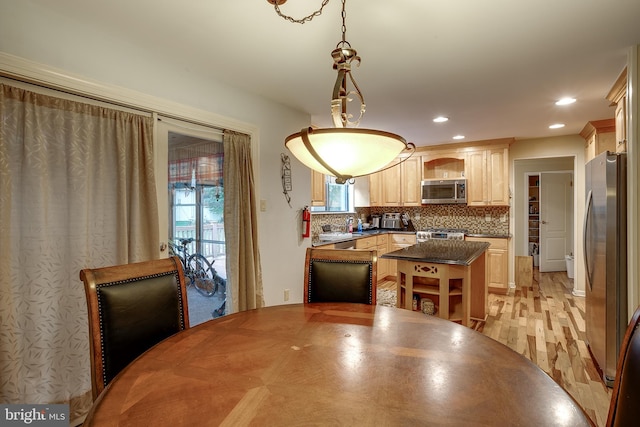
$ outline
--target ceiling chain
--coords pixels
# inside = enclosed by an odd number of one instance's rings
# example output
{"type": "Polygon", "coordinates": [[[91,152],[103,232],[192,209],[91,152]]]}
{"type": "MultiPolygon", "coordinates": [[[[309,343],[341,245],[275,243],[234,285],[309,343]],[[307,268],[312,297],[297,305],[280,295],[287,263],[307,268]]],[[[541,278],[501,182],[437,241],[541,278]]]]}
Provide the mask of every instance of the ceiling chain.
{"type": "Polygon", "coordinates": [[[303,24],[306,22],[310,21],[315,17],[321,15],[324,7],[328,4],[329,0],[323,0],[320,9],[305,17],[300,19],[297,19],[287,15],[284,15],[281,11],[277,1],[273,2],[276,13],[281,17],[293,23],[303,24]]]}

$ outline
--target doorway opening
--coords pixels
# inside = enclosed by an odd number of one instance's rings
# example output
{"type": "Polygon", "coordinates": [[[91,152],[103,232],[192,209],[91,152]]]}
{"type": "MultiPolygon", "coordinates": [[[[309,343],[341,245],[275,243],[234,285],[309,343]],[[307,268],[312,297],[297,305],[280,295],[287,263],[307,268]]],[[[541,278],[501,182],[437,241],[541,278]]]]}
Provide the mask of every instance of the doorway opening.
{"type": "Polygon", "coordinates": [[[224,228],[224,181],[223,176],[224,148],[221,140],[198,137],[175,131],[168,131],[168,239],[174,252],[183,259],[188,286],[188,300],[190,323],[194,325],[225,314],[226,310],[226,252],[224,228]]]}

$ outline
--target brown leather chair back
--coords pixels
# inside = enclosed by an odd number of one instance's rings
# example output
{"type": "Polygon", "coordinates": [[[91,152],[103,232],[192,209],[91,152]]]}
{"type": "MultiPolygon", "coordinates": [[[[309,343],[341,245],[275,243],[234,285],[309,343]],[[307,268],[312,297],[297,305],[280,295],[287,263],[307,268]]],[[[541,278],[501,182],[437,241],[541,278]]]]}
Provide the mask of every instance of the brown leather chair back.
{"type": "Polygon", "coordinates": [[[640,325],[640,306],[635,312],[627,328],[620,351],[607,421],[607,426],[637,426],[640,422],[640,333],[637,332],[640,325]]]}
{"type": "Polygon", "coordinates": [[[170,258],[95,269],[83,269],[80,273],[80,278],[84,283],[88,307],[91,355],[92,382],[94,400],[116,375],[137,357],[154,345],[177,332],[189,328],[188,308],[184,274],[181,262],[176,256],[170,258]]]}
{"type": "Polygon", "coordinates": [[[305,268],[304,301],[308,303],[313,302],[347,302],[369,304],[376,305],[377,259],[377,252],[373,250],[337,250],[308,248],[306,253],[305,268]]]}

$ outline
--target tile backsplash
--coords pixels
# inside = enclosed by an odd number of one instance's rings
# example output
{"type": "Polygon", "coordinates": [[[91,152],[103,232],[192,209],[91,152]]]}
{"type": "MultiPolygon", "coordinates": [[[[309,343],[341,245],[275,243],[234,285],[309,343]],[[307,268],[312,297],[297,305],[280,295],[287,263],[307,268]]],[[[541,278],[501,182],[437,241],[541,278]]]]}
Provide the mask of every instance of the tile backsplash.
{"type": "Polygon", "coordinates": [[[474,234],[509,234],[509,207],[505,206],[479,207],[474,207],[455,205],[428,205],[417,207],[386,207],[356,208],[356,215],[342,214],[313,214],[311,226],[312,239],[316,240],[318,235],[322,230],[322,225],[330,224],[335,231],[344,231],[347,218],[353,216],[357,224],[357,218],[362,218],[363,222],[367,222],[372,214],[381,214],[387,212],[399,212],[408,214],[416,230],[428,228],[463,228],[474,234]]]}

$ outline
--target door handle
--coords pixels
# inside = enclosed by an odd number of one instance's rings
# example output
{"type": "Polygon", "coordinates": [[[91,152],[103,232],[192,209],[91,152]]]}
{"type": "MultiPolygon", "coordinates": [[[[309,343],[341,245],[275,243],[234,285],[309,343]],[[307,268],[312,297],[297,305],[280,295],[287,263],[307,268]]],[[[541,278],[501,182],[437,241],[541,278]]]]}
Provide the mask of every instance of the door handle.
{"type": "Polygon", "coordinates": [[[588,190],[587,199],[585,209],[585,213],[583,223],[583,257],[584,261],[587,280],[588,285],[590,290],[593,290],[591,273],[589,270],[589,262],[587,250],[587,230],[588,220],[589,214],[591,210],[593,194],[592,196],[592,190],[588,190]]]}

